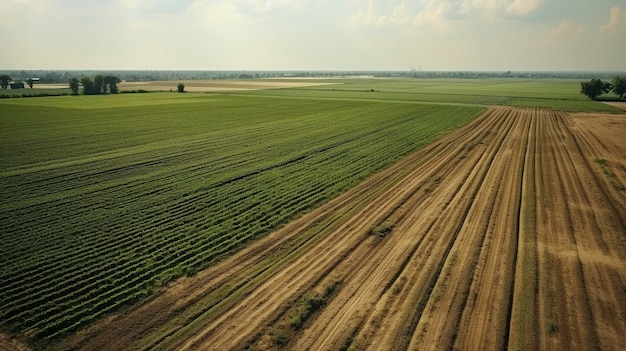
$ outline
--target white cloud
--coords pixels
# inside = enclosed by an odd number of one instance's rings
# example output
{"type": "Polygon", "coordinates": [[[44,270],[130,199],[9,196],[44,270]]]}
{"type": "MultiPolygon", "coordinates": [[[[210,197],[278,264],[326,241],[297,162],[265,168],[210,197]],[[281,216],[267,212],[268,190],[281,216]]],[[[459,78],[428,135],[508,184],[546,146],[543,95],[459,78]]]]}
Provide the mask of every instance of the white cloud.
{"type": "Polygon", "coordinates": [[[613,33],[618,31],[625,35],[626,35],[626,12],[620,7],[613,7],[610,11],[610,17],[608,23],[599,28],[599,32],[605,34],[613,33]]]}
{"type": "Polygon", "coordinates": [[[369,0],[367,8],[361,8],[348,19],[347,23],[354,28],[365,27],[405,26],[409,27],[411,26],[428,27],[434,29],[444,29],[446,20],[445,17],[452,8],[448,2],[428,1],[422,9],[417,7],[409,1],[404,0],[392,6],[388,6],[387,2],[383,2],[374,0],[369,0]]]}
{"type": "Polygon", "coordinates": [[[541,45],[550,46],[556,43],[566,44],[569,43],[580,43],[584,42],[584,36],[586,33],[585,27],[577,24],[570,20],[565,19],[560,21],[557,27],[547,32],[544,32],[540,37],[539,42],[541,45]]]}
{"type": "Polygon", "coordinates": [[[425,9],[416,15],[412,23],[414,26],[425,27],[429,27],[441,31],[445,31],[450,29],[450,25],[448,17],[453,10],[452,4],[443,2],[441,3],[434,3],[432,2],[427,5],[425,9]]]}
{"type": "Polygon", "coordinates": [[[412,17],[412,11],[410,10],[406,1],[402,1],[398,4],[388,9],[382,8],[378,2],[374,0],[369,0],[367,8],[361,8],[355,13],[350,16],[347,23],[354,27],[380,27],[388,25],[395,25],[408,23],[412,17]]]}
{"type": "Polygon", "coordinates": [[[183,12],[187,9],[194,4],[194,0],[179,0],[175,1],[167,0],[127,0],[126,3],[131,6],[134,10],[139,11],[150,14],[152,13],[157,14],[174,14],[178,13],[183,12]]]}
{"type": "Polygon", "coordinates": [[[520,18],[526,17],[536,12],[541,6],[543,0],[423,0],[419,2],[411,2],[404,0],[392,6],[389,5],[389,1],[369,0],[366,8],[360,8],[349,18],[348,23],[354,26],[379,27],[390,25],[411,25],[436,29],[450,29],[454,20],[489,19],[506,19],[511,17],[520,18]]]}
{"type": "Polygon", "coordinates": [[[505,16],[523,17],[531,14],[538,10],[542,4],[542,0],[461,0],[460,9],[460,13],[469,14],[473,14],[477,16],[485,16],[491,18],[499,18],[505,16]]]}
{"type": "Polygon", "coordinates": [[[506,13],[516,16],[523,16],[528,15],[532,13],[538,9],[541,3],[541,0],[514,0],[506,9],[506,13]]]}

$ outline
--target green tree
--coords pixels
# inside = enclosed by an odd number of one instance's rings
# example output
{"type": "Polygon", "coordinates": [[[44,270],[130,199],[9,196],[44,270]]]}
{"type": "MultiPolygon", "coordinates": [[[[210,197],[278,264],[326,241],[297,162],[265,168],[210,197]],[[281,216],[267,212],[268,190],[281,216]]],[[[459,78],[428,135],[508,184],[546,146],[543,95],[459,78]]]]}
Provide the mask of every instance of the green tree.
{"type": "Polygon", "coordinates": [[[83,87],[83,94],[86,95],[92,95],[97,94],[96,90],[95,89],[93,81],[88,77],[82,77],[80,81],[83,87]]]}
{"type": "Polygon", "coordinates": [[[106,86],[103,74],[99,74],[94,77],[93,84],[94,91],[93,94],[106,94],[106,86]]]}
{"type": "Polygon", "coordinates": [[[26,82],[31,89],[33,88],[33,82],[32,78],[28,78],[27,77],[26,82]]]}
{"type": "Polygon", "coordinates": [[[617,95],[622,99],[626,93],[626,76],[622,77],[618,75],[612,79],[613,92],[617,95]]]}
{"type": "Polygon", "coordinates": [[[80,82],[77,78],[73,77],[69,79],[69,86],[72,91],[72,95],[78,95],[79,86],[80,82]]]}
{"type": "Polygon", "coordinates": [[[3,75],[0,75],[0,85],[2,89],[6,89],[8,88],[11,77],[5,74],[1,74],[3,75]]]}
{"type": "Polygon", "coordinates": [[[612,90],[611,83],[606,83],[599,79],[592,79],[588,82],[581,82],[581,94],[583,94],[594,100],[599,96],[612,90]]]}
{"type": "Polygon", "coordinates": [[[185,86],[183,83],[179,83],[177,86],[178,93],[179,92],[181,93],[184,92],[185,86]]]}
{"type": "Polygon", "coordinates": [[[119,90],[118,89],[117,84],[121,82],[120,77],[108,75],[104,77],[105,90],[106,92],[106,85],[110,86],[109,87],[109,90],[111,94],[117,94],[119,90]]]}

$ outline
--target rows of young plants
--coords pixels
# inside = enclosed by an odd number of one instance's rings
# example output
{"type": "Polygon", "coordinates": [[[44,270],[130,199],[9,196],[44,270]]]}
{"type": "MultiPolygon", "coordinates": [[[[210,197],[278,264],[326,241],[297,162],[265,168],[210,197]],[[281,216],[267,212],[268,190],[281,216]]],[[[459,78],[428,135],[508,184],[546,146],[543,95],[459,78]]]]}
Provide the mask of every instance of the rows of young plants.
{"type": "Polygon", "coordinates": [[[0,167],[0,220],[2,227],[0,253],[0,319],[4,326],[38,339],[61,337],[124,305],[150,295],[154,289],[179,276],[192,274],[233,250],[319,204],[422,145],[481,114],[481,108],[353,101],[328,101],[297,99],[274,99],[234,96],[205,96],[198,103],[92,109],[37,108],[33,106],[11,106],[16,115],[23,107],[30,115],[23,124],[14,120],[3,126],[1,148],[16,153],[0,167]]]}

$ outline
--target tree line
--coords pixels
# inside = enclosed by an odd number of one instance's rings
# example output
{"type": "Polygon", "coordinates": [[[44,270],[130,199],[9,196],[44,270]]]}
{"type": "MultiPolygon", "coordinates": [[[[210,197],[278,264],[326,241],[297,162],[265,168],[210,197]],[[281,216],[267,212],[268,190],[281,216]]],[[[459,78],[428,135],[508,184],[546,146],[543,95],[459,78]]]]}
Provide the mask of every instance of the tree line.
{"type": "Polygon", "coordinates": [[[70,78],[75,77],[79,79],[85,76],[92,77],[97,74],[101,74],[118,76],[124,81],[162,81],[220,79],[250,79],[292,77],[339,77],[362,76],[387,77],[438,78],[449,78],[470,79],[495,78],[545,79],[552,78],[581,80],[595,78],[609,80],[616,74],[624,74],[624,71],[575,71],[571,72],[563,71],[553,72],[543,71],[439,71],[420,70],[417,64],[417,68],[411,67],[411,69],[386,71],[382,70],[361,70],[357,71],[343,70],[161,70],[102,70],[0,70],[0,74],[5,74],[23,79],[30,77],[38,77],[41,84],[59,83],[67,83],[70,78]]]}
{"type": "Polygon", "coordinates": [[[81,84],[82,86],[82,91],[83,95],[92,95],[107,94],[108,91],[112,94],[116,94],[119,92],[117,84],[121,82],[119,77],[112,75],[106,75],[98,74],[92,79],[89,77],[84,77],[80,79],[73,77],[69,79],[69,85],[73,95],[78,95],[81,84]]]}
{"type": "Polygon", "coordinates": [[[612,82],[604,82],[600,79],[592,79],[587,82],[581,82],[581,94],[585,95],[592,99],[596,99],[603,94],[611,92],[611,91],[621,99],[622,99],[626,93],[626,76],[623,77],[619,75],[613,77],[612,82]]]}

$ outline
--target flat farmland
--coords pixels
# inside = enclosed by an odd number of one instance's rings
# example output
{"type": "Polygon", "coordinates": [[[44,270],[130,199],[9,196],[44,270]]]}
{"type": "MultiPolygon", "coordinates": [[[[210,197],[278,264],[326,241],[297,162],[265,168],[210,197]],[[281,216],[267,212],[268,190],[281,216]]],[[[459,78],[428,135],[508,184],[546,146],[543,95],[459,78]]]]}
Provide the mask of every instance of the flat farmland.
{"type": "Polygon", "coordinates": [[[71,338],[67,346],[85,349],[144,349],[167,350],[222,349],[398,349],[495,349],[526,350],[583,349],[618,350],[626,348],[623,336],[626,331],[626,197],[622,183],[626,174],[623,150],[626,115],[570,116],[562,112],[530,109],[494,108],[465,127],[407,157],[358,186],[193,277],[181,279],[155,299],[122,315],[114,316],[71,338]],[[605,127],[588,128],[592,119],[605,127]]]}
{"type": "Polygon", "coordinates": [[[380,104],[373,102],[327,101],[164,93],[93,97],[69,97],[3,100],[2,105],[0,181],[2,238],[0,249],[0,316],[4,326],[36,339],[58,339],[124,306],[141,300],[176,277],[194,274],[217,260],[365,179],[376,171],[480,115],[484,107],[451,107],[380,104]]]}
{"type": "Polygon", "coordinates": [[[419,83],[361,80],[343,85],[202,94],[153,93],[116,96],[15,99],[0,102],[2,141],[0,222],[3,228],[0,262],[0,317],[3,329],[22,336],[36,348],[67,350],[377,350],[434,349],[485,350],[626,349],[626,140],[626,114],[604,104],[573,97],[540,99],[544,85],[504,83],[504,101],[492,81],[465,86],[460,94],[425,94],[419,83]],[[379,89],[364,89],[376,83],[379,89]]]}

